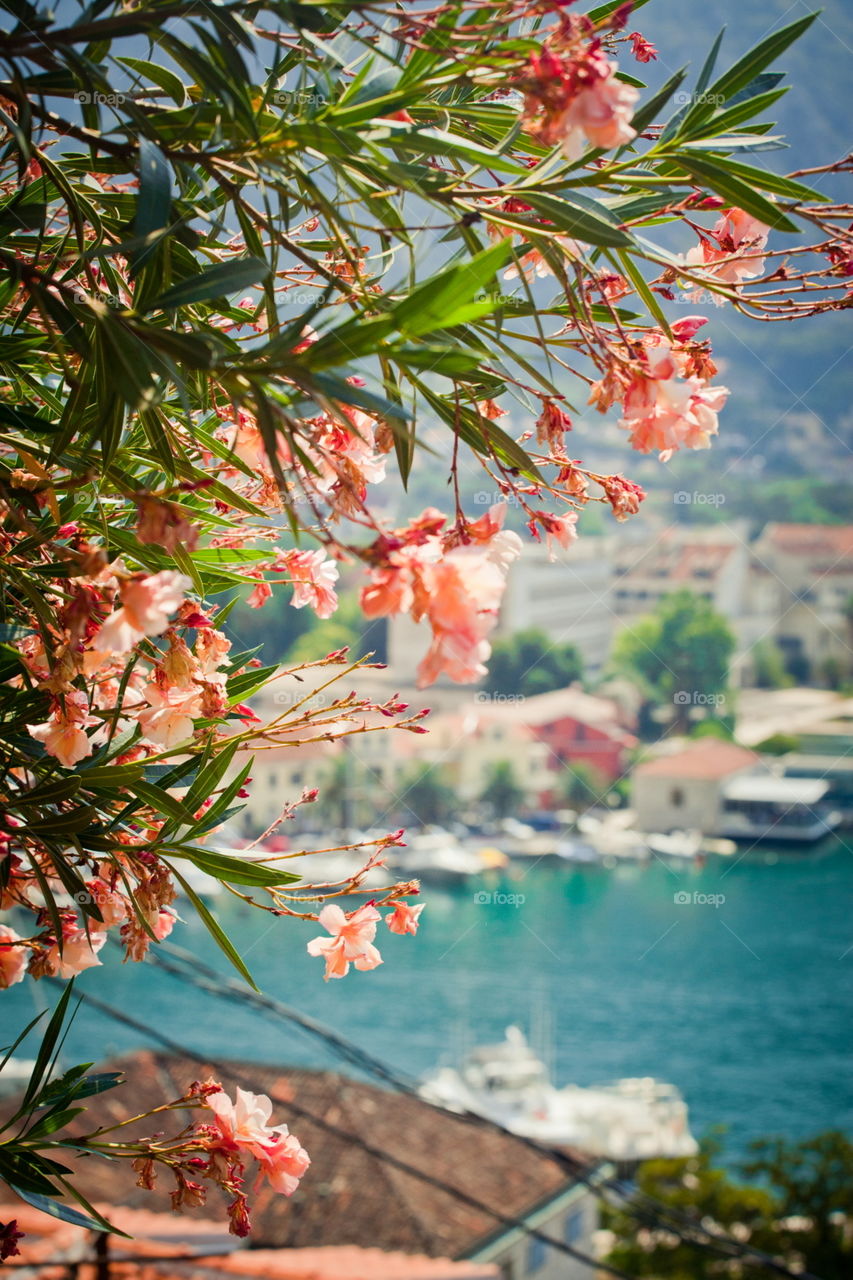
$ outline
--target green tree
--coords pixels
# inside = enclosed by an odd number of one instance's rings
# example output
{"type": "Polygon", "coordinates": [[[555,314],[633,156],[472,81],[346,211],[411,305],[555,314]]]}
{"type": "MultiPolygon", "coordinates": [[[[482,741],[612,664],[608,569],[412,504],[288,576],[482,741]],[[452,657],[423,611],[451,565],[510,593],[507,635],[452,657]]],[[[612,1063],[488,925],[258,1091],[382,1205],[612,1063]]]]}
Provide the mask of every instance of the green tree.
{"type": "Polygon", "coordinates": [[[752,1158],[743,1165],[746,1176],[769,1184],[776,1198],[776,1222],[774,1231],[778,1249],[789,1256],[802,1255],[807,1269],[825,1280],[848,1280],[853,1273],[853,1236],[850,1231],[853,1214],[853,1141],[840,1131],[828,1131],[803,1141],[792,1141],[781,1138],[760,1140],[751,1144],[752,1158]],[[794,1225],[792,1219],[802,1220],[794,1225]]]}
{"type": "Polygon", "coordinates": [[[488,692],[509,695],[530,696],[566,687],[583,677],[583,663],[579,652],[574,644],[562,642],[553,643],[542,630],[530,628],[493,642],[488,674],[484,686],[488,692]]]}
{"type": "Polygon", "coordinates": [[[404,818],[409,825],[422,825],[441,824],[451,819],[458,811],[460,806],[459,799],[442,770],[428,764],[419,764],[403,776],[397,792],[400,799],[404,818]]]}
{"type": "Polygon", "coordinates": [[[489,768],[486,782],[479,798],[490,810],[496,818],[501,819],[517,812],[525,799],[525,792],[518,779],[515,767],[510,760],[500,760],[494,762],[489,768]]]}
{"type": "Polygon", "coordinates": [[[776,643],[770,639],[765,639],[758,642],[751,651],[751,657],[753,672],[753,683],[757,688],[778,689],[789,686],[792,682],[785,668],[784,656],[776,643]]]}
{"type": "Polygon", "coordinates": [[[756,750],[760,753],[778,756],[783,756],[798,749],[800,740],[796,735],[783,732],[776,732],[756,745],[756,750]]]}
{"type": "Polygon", "coordinates": [[[853,1243],[849,1230],[853,1176],[853,1144],[841,1133],[829,1132],[804,1141],[768,1140],[751,1144],[754,1155],[741,1169],[748,1182],[738,1181],[719,1165],[723,1144],[713,1137],[702,1142],[699,1154],[688,1159],[647,1161],[638,1170],[636,1190],[678,1213],[678,1232],[665,1222],[650,1223],[644,1209],[610,1209],[605,1218],[617,1241],[607,1260],[633,1276],[667,1280],[709,1280],[721,1276],[756,1280],[769,1274],[763,1262],[746,1258],[726,1262],[717,1251],[701,1249],[678,1235],[691,1237],[690,1222],[711,1224],[755,1249],[781,1259],[791,1269],[808,1271],[824,1280],[848,1280],[853,1266],[853,1243]]]}
{"type": "Polygon", "coordinates": [[[605,776],[592,765],[582,760],[566,762],[561,772],[558,787],[560,797],[570,806],[577,809],[584,810],[603,802],[610,789],[610,784],[605,776]]]}
{"type": "Polygon", "coordinates": [[[675,728],[683,732],[689,727],[692,708],[717,709],[728,683],[729,665],[735,644],[734,636],[725,620],[704,597],[682,590],[662,598],[654,612],[619,634],[614,645],[612,661],[615,670],[635,677],[649,699],[659,705],[673,706],[675,728]]]}

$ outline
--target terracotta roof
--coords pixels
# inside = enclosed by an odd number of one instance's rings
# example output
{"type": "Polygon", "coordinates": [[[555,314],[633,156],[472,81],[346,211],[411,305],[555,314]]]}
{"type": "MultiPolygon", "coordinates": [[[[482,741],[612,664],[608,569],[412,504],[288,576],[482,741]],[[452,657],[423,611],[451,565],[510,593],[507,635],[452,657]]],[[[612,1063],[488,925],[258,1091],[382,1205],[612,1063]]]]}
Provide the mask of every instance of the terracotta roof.
{"type": "MultiPolygon", "coordinates": [[[[461,1262],[352,1246],[330,1246],[302,1249],[253,1249],[228,1233],[223,1223],[187,1215],[164,1214],[98,1204],[99,1212],[133,1239],[111,1236],[108,1242],[110,1280],[235,1280],[399,1280],[497,1280],[499,1271],[493,1264],[461,1262]]],[[[15,1218],[24,1237],[19,1243],[20,1255],[13,1261],[37,1269],[40,1280],[65,1280],[72,1265],[79,1280],[96,1280],[93,1258],[96,1234],[49,1216],[19,1203],[0,1205],[0,1220],[15,1218]]]]}
{"type": "Polygon", "coordinates": [[[651,579],[672,584],[672,589],[700,580],[709,581],[715,580],[733,554],[738,551],[738,543],[732,535],[715,530],[695,530],[669,529],[658,535],[641,551],[633,541],[619,546],[616,558],[616,588],[625,583],[646,583],[651,579]]]}
{"type": "MultiPolygon", "coordinates": [[[[191,1080],[215,1077],[232,1096],[237,1084],[271,1096],[275,1123],[286,1122],[311,1154],[312,1163],[299,1191],[290,1200],[263,1187],[253,1198],[253,1247],[313,1248],[322,1245],[353,1245],[437,1256],[463,1257],[497,1229],[495,1217],[412,1175],[394,1168],[359,1144],[383,1151],[509,1216],[520,1217],[572,1185],[562,1169],[553,1161],[497,1130],[473,1125],[407,1095],[400,1095],[326,1071],[221,1062],[207,1071],[191,1060],[145,1050],[109,1063],[105,1069],[124,1071],[128,1086],[92,1098],[87,1104],[86,1128],[118,1121],[182,1095],[191,1080]]],[[[115,1166],[86,1159],[74,1176],[91,1201],[109,1201],[117,1196],[115,1166]]],[[[152,1193],[136,1187],[129,1172],[122,1179],[120,1194],[124,1206],[169,1209],[167,1178],[152,1193]]],[[[208,1213],[217,1209],[213,1188],[208,1213]]]]}
{"type": "Polygon", "coordinates": [[[776,550],[790,554],[813,555],[824,555],[836,558],[843,556],[853,556],[853,525],[829,525],[774,523],[766,525],[760,541],[769,541],[776,550]]]}
{"type": "Polygon", "coordinates": [[[621,732],[619,721],[619,710],[615,702],[587,693],[576,685],[506,702],[484,700],[476,704],[477,713],[484,718],[510,722],[537,728],[566,718],[570,718],[607,731],[621,732]]]}
{"type": "Polygon", "coordinates": [[[638,765],[634,772],[635,777],[657,777],[712,780],[720,779],[739,771],[756,765],[760,758],[756,753],[730,742],[708,738],[670,755],[662,755],[638,765]]]}

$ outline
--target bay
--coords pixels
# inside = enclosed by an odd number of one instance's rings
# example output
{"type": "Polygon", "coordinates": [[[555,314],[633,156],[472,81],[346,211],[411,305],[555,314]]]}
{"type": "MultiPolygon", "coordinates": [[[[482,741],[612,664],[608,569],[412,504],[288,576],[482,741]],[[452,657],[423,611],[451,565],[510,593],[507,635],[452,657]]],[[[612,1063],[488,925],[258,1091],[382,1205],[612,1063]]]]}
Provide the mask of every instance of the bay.
{"type": "MultiPolygon", "coordinates": [[[[836,838],[805,854],[767,848],[729,859],[711,858],[702,869],[671,868],[660,863],[611,869],[532,868],[475,888],[423,891],[427,906],[417,938],[380,933],[383,967],[324,984],[321,961],[308,957],[304,943],[319,931],[316,924],[270,918],[225,895],[215,907],[262,990],[331,1026],[388,1064],[415,1076],[457,1057],[473,1044],[500,1038],[508,1024],[521,1026],[547,1058],[556,1082],[589,1084],[621,1076],[652,1075],[676,1083],[688,1101],[694,1133],[725,1125],[728,1159],[741,1157],[751,1139],[776,1133],[796,1139],[834,1126],[853,1133],[853,859],[847,840],[836,838]]],[[[229,1058],[346,1069],[322,1043],[247,1004],[224,1003],[151,966],[122,965],[105,951],[106,968],[81,975],[77,985],[210,1059],[229,1058]]],[[[145,1038],[83,1005],[67,1040],[66,1060],[99,1059],[140,1047],[145,1038]]],[[[25,983],[0,995],[5,1031],[54,998],[48,985],[25,983]]],[[[227,964],[198,921],[177,926],[172,939],[227,974],[227,964]]]]}

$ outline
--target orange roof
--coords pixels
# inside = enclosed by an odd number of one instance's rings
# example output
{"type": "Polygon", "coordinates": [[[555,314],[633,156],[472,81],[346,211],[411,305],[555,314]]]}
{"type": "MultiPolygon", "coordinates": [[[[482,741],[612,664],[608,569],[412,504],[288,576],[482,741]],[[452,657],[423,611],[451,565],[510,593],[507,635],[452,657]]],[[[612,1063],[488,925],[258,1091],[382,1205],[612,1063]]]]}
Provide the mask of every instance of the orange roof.
{"type": "MultiPolygon", "coordinates": [[[[463,1257],[495,1231],[499,1221],[491,1212],[520,1218],[574,1184],[574,1180],[552,1159],[511,1136],[436,1109],[417,1098],[395,1093],[327,1071],[256,1064],[220,1062],[209,1068],[229,1093],[249,1079],[273,1100],[276,1122],[286,1122],[311,1154],[312,1164],[298,1195],[288,1199],[263,1186],[252,1197],[252,1244],[257,1248],[304,1250],[336,1245],[441,1257],[463,1257]],[[380,1152],[429,1175],[435,1185],[379,1158],[380,1152]]],[[[127,1087],[96,1096],[87,1102],[86,1126],[109,1125],[181,1095],[190,1080],[206,1077],[195,1060],[144,1050],[118,1058],[113,1065],[125,1075],[127,1087]]],[[[120,1194],[125,1207],[168,1211],[170,1189],[165,1178],[151,1192],[134,1186],[132,1176],[122,1177],[118,1193],[115,1165],[88,1160],[80,1163],[77,1183],[92,1204],[111,1200],[120,1194]]],[[[211,1194],[207,1217],[220,1206],[211,1194]]]]}
{"type": "Polygon", "coordinates": [[[380,1250],[350,1246],[329,1246],[310,1249],[282,1250],[253,1250],[234,1255],[222,1261],[219,1268],[224,1276],[257,1277],[261,1280],[490,1280],[499,1276],[498,1267],[488,1264],[452,1261],[440,1258],[384,1252],[380,1250]]]}
{"type": "Polygon", "coordinates": [[[773,522],[767,525],[761,538],[770,540],[776,550],[793,554],[804,554],[827,555],[835,557],[853,556],[853,525],[786,524],[773,522]]]}
{"type": "Polygon", "coordinates": [[[759,756],[750,750],[733,743],[708,738],[670,755],[662,755],[638,765],[634,776],[711,780],[719,779],[753,766],[759,761],[759,756]]]}
{"type": "MultiPolygon", "coordinates": [[[[497,1266],[350,1246],[253,1250],[229,1233],[223,1222],[98,1204],[98,1210],[115,1226],[133,1238],[129,1240],[117,1235],[108,1237],[109,1273],[116,1280],[208,1280],[218,1277],[228,1280],[355,1280],[498,1280],[497,1266]]],[[[96,1233],[59,1220],[21,1203],[0,1205],[0,1220],[15,1219],[23,1236],[15,1262],[37,1268],[40,1280],[63,1280],[72,1264],[80,1280],[95,1280],[94,1246],[96,1233]]]]}

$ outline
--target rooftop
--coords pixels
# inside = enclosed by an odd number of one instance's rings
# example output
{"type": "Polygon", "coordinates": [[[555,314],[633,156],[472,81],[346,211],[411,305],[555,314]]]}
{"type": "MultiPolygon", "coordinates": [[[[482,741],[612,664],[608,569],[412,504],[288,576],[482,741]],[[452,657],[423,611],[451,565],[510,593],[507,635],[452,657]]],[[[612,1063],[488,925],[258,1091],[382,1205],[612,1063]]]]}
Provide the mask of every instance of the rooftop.
{"type": "MultiPolygon", "coordinates": [[[[521,1217],[572,1185],[560,1165],[500,1131],[470,1123],[407,1095],[401,1095],[330,1072],[229,1062],[203,1069],[193,1060],[142,1050],[110,1063],[107,1069],[124,1071],[128,1086],[96,1097],[87,1102],[86,1125],[113,1123],[182,1095],[190,1081],[214,1076],[232,1096],[237,1084],[271,1096],[275,1123],[286,1122],[308,1150],[313,1161],[298,1193],[289,1200],[263,1187],[253,1199],[253,1247],[307,1248],[336,1245],[355,1245],[432,1256],[464,1257],[481,1241],[493,1234],[499,1222],[493,1215],[463,1202],[452,1193],[387,1163],[380,1154],[390,1155],[509,1217],[521,1217]]],[[[79,1184],[89,1200],[110,1202],[116,1195],[116,1173],[109,1164],[86,1160],[79,1170],[79,1184]]],[[[130,1175],[121,1181],[121,1200],[128,1208],[168,1209],[167,1181],[152,1192],[135,1187],[130,1175]]],[[[212,1194],[209,1214],[217,1209],[212,1194]]]]}
{"type": "MultiPolygon", "coordinates": [[[[116,1207],[104,1203],[97,1206],[110,1222],[133,1238],[110,1237],[108,1243],[109,1273],[113,1280],[202,1280],[225,1277],[265,1280],[498,1280],[497,1266],[350,1246],[328,1246],[300,1249],[252,1249],[228,1233],[220,1221],[116,1207]]],[[[0,1218],[15,1218],[25,1238],[19,1243],[20,1256],[13,1260],[45,1280],[64,1280],[73,1268],[78,1280],[95,1280],[97,1272],[93,1259],[95,1233],[48,1216],[24,1204],[0,1206],[0,1218]]]]}
{"type": "Polygon", "coordinates": [[[679,779],[718,780],[757,765],[760,758],[751,750],[726,741],[708,738],[668,755],[662,755],[638,765],[634,772],[636,777],[657,777],[679,779]]]}
{"type": "Polygon", "coordinates": [[[836,559],[843,557],[853,557],[853,525],[830,525],[779,523],[774,522],[767,525],[762,533],[760,541],[772,545],[775,550],[787,554],[824,556],[836,559]]]}
{"type": "Polygon", "coordinates": [[[769,774],[744,775],[732,778],[724,784],[723,793],[726,799],[774,803],[809,805],[815,804],[824,798],[829,788],[828,782],[818,778],[803,778],[781,777],[769,774]]]}

